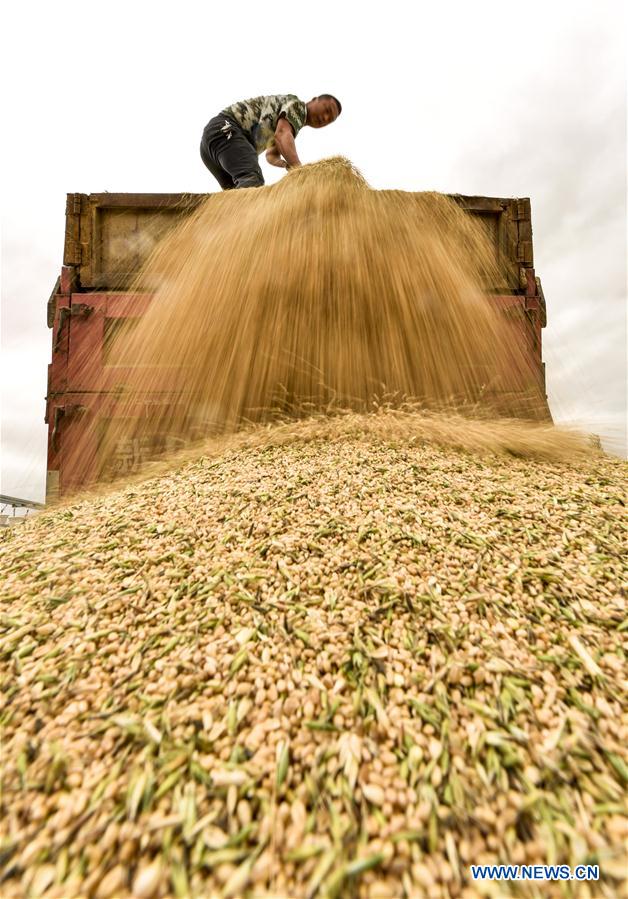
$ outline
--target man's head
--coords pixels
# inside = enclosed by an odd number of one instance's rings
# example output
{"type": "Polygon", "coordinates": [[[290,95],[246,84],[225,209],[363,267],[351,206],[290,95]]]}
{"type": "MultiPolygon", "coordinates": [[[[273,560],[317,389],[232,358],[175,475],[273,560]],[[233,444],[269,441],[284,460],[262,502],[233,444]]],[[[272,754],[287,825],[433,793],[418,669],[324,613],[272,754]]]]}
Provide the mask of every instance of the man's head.
{"type": "Polygon", "coordinates": [[[307,117],[306,124],[312,127],[317,128],[323,127],[333,122],[341,112],[342,108],[339,100],[330,94],[322,94],[315,97],[306,104],[307,112],[307,117]]]}

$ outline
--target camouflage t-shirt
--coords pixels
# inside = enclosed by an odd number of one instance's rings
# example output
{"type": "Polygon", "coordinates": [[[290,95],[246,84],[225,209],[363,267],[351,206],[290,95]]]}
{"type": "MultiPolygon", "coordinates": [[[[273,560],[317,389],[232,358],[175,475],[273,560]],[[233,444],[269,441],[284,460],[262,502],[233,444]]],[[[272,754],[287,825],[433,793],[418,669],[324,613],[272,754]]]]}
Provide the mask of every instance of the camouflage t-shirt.
{"type": "Polygon", "coordinates": [[[239,124],[255,147],[258,155],[273,144],[275,131],[280,117],[284,116],[292,127],[295,136],[305,124],[307,115],[306,104],[293,94],[261,96],[238,102],[222,110],[221,114],[228,116],[239,124]]]}

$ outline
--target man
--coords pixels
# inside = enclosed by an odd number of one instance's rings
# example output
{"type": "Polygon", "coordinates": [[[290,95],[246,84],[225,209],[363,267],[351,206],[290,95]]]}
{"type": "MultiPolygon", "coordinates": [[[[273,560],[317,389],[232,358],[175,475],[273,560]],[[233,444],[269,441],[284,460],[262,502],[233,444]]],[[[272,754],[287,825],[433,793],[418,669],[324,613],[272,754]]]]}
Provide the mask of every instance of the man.
{"type": "Polygon", "coordinates": [[[202,161],[218,181],[223,190],[261,186],[265,183],[258,161],[258,155],[266,150],[266,159],[271,165],[287,169],[301,165],[295,146],[295,138],[304,125],[320,129],[336,120],[342,109],[340,102],[331,94],[322,94],[305,103],[293,94],[261,96],[235,103],[210,120],[204,130],[200,149],[202,161]]]}

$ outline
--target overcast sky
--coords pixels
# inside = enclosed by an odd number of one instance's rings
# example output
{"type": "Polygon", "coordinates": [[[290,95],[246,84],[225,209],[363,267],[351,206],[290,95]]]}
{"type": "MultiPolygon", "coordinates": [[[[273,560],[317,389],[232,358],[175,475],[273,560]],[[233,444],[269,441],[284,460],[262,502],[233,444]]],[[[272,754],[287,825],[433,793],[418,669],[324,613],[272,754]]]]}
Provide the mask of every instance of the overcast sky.
{"type": "MultiPolygon", "coordinates": [[[[185,2],[31,2],[9,3],[3,15],[2,316],[2,492],[42,501],[45,493],[46,427],[43,422],[51,333],[46,326],[46,302],[62,265],[66,192],[207,192],[218,188],[197,154],[203,125],[230,102],[259,94],[291,92],[306,100],[321,92],[335,93],[343,103],[343,115],[326,130],[303,129],[296,144],[304,163],[337,153],[350,157],[374,187],[531,198],[536,272],[541,277],[548,306],[544,345],[550,403],[556,421],[571,421],[602,435],[608,448],[626,453],[626,12],[621,0],[496,2],[329,2],[276,4],[185,2]]],[[[262,164],[269,183],[283,174],[262,164]]]]}

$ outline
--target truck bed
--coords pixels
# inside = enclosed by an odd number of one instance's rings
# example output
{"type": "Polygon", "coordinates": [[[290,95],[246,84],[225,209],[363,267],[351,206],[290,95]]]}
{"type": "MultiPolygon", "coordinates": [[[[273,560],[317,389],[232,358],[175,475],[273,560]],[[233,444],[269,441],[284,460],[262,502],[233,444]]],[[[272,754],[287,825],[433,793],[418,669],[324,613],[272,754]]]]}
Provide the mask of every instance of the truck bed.
{"type": "MultiPolygon", "coordinates": [[[[128,288],[157,241],[178,221],[194,210],[208,194],[140,194],[110,193],[78,194],[67,194],[64,264],[74,270],[76,290],[119,290],[128,288]]],[[[526,291],[529,273],[533,266],[533,254],[530,199],[521,199],[450,195],[464,210],[478,219],[487,232],[503,277],[500,283],[487,285],[487,289],[496,293],[517,293],[526,291]]]]}
{"type": "MultiPolygon", "coordinates": [[[[52,333],[52,360],[49,366],[45,419],[48,425],[47,501],[53,501],[96,477],[93,462],[81,464],[72,450],[91,422],[105,427],[116,416],[120,390],[129,372],[125,365],[111,366],[108,351],[115,333],[143,316],[150,302],[151,294],[130,291],[137,274],[158,240],[205,199],[207,194],[175,194],[73,193],[67,195],[63,269],[48,301],[47,316],[52,333]]],[[[538,384],[545,388],[541,332],[546,323],[545,303],[540,283],[534,272],[530,199],[521,199],[450,195],[463,209],[479,220],[489,236],[500,273],[498,283],[485,283],[486,294],[511,318],[533,364],[538,384]]],[[[134,470],[151,451],[150,445],[120,447],[119,470],[134,470]]],[[[167,398],[156,396],[146,401],[167,403],[167,398]]]]}

